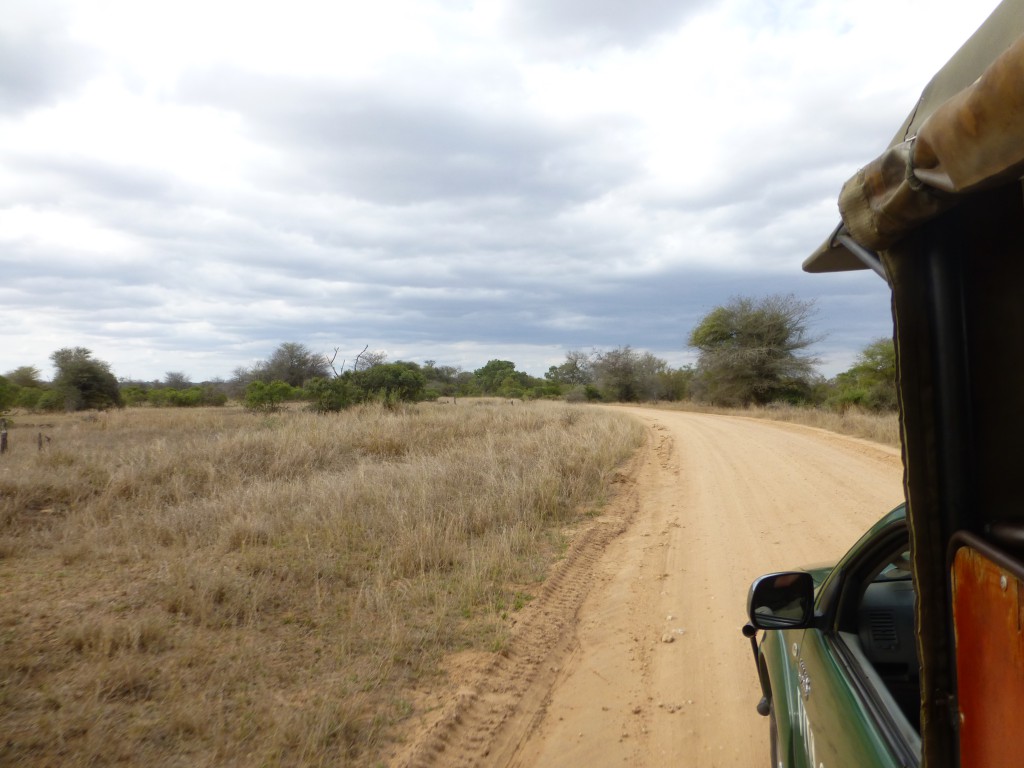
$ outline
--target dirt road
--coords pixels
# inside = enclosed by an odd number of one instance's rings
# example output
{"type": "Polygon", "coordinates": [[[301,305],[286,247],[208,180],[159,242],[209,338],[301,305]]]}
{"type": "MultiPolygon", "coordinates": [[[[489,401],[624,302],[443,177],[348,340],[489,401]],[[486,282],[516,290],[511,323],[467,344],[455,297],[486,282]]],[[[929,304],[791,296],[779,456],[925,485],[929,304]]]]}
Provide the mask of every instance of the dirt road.
{"type": "Polygon", "coordinates": [[[449,694],[421,704],[428,711],[393,764],[413,766],[746,766],[768,763],[767,721],[754,712],[759,693],[749,643],[740,635],[747,587],[755,576],[774,569],[837,559],[871,524],[903,498],[899,451],[809,428],[743,418],[633,408],[629,411],[648,425],[650,440],[631,465],[617,479],[618,494],[602,516],[581,531],[540,595],[521,614],[506,655],[457,658],[450,671],[456,683],[449,694]]]}

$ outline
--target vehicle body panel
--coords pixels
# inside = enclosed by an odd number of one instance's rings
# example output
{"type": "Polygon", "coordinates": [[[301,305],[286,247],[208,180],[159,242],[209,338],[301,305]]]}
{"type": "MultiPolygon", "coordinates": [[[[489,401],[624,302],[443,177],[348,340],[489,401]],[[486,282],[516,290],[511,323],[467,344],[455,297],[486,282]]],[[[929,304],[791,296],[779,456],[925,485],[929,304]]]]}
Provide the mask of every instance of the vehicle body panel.
{"type": "Polygon", "coordinates": [[[827,636],[818,631],[807,630],[799,649],[800,663],[804,666],[809,692],[803,700],[803,714],[808,732],[806,746],[809,766],[825,765],[832,768],[891,768],[900,764],[894,757],[881,737],[862,701],[850,685],[850,671],[839,662],[839,655],[827,636]]]}
{"type": "MultiPolygon", "coordinates": [[[[886,515],[864,535],[834,567],[820,566],[805,570],[813,575],[816,587],[814,617],[806,627],[766,630],[758,647],[757,660],[762,687],[774,710],[780,764],[797,768],[816,768],[821,765],[877,768],[906,765],[915,761],[893,749],[877,705],[868,694],[870,683],[858,679],[858,668],[836,628],[836,606],[843,597],[844,580],[863,569],[863,561],[889,546],[891,542],[907,539],[905,507],[901,505],[886,515]]],[[[755,623],[760,618],[749,605],[755,623]]]]}

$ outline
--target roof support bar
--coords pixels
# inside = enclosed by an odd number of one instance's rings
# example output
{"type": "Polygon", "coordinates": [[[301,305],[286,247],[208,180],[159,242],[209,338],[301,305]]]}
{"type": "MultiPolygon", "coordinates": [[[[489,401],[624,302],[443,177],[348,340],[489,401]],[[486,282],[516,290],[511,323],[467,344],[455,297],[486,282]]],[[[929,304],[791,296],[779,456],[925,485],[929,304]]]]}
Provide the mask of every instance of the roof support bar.
{"type": "Polygon", "coordinates": [[[889,283],[888,277],[884,266],[876,253],[862,246],[854,240],[851,236],[841,229],[835,236],[834,240],[838,241],[851,253],[866,266],[877,274],[884,280],[889,283]]]}

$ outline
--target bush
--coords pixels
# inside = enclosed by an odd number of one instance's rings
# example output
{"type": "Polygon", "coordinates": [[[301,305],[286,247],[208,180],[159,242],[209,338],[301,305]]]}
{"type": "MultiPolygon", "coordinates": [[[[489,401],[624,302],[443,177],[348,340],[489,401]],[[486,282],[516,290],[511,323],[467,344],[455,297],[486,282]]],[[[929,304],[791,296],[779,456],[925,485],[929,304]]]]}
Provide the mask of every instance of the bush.
{"type": "Polygon", "coordinates": [[[149,393],[145,388],[134,385],[125,387],[121,390],[122,398],[126,406],[137,406],[147,404],[149,393]]]}
{"type": "Polygon", "coordinates": [[[560,385],[556,384],[546,384],[537,386],[527,390],[526,395],[528,399],[556,399],[562,396],[562,389],[560,385]]]}
{"type": "Polygon", "coordinates": [[[585,386],[575,386],[566,393],[565,400],[570,403],[578,403],[587,402],[588,400],[585,386]]]}
{"type": "Polygon", "coordinates": [[[837,375],[832,383],[833,392],[828,398],[828,404],[840,410],[855,406],[875,411],[888,411],[897,410],[896,371],[895,348],[892,339],[882,338],[874,341],[861,351],[855,364],[848,370],[837,375]]]}
{"type": "Polygon", "coordinates": [[[39,408],[39,403],[46,390],[36,387],[20,387],[14,406],[31,410],[39,408]]]}
{"type": "Polygon", "coordinates": [[[319,413],[336,412],[343,410],[354,404],[356,400],[354,388],[348,379],[343,377],[329,379],[318,377],[307,382],[305,393],[310,402],[310,409],[319,413]]]}
{"type": "Polygon", "coordinates": [[[0,376],[0,411],[4,411],[10,407],[16,402],[19,389],[17,386],[9,382],[7,378],[0,376]]]}
{"type": "Polygon", "coordinates": [[[420,400],[426,387],[426,379],[416,363],[398,361],[394,363],[380,364],[351,374],[350,382],[361,392],[361,399],[376,399],[409,402],[414,402],[420,400]]]}
{"type": "Polygon", "coordinates": [[[282,381],[275,381],[268,383],[260,381],[253,381],[246,388],[243,403],[247,409],[259,412],[273,412],[279,410],[282,403],[294,397],[293,387],[282,381]]]}
{"type": "Polygon", "coordinates": [[[64,394],[57,390],[51,389],[46,391],[39,397],[36,407],[38,410],[51,412],[62,411],[66,409],[64,394]]]}
{"type": "Polygon", "coordinates": [[[194,385],[184,389],[169,387],[148,388],[140,386],[125,387],[121,392],[125,403],[130,406],[181,407],[222,406],[227,403],[227,395],[216,386],[211,384],[194,385]]]}
{"type": "Polygon", "coordinates": [[[227,402],[228,398],[226,394],[219,386],[206,384],[201,387],[202,393],[201,404],[208,406],[224,406],[227,402]]]}

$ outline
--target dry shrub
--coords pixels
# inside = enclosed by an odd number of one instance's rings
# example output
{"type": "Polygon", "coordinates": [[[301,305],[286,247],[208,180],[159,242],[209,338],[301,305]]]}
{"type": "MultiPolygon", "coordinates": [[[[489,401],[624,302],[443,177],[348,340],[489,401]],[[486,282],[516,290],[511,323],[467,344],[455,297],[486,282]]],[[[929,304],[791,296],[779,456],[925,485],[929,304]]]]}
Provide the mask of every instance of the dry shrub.
{"type": "Polygon", "coordinates": [[[396,721],[410,714],[405,688],[430,681],[443,654],[467,648],[498,650],[507,642],[509,617],[557,556],[561,528],[602,502],[614,470],[641,442],[644,430],[629,417],[576,405],[460,401],[456,407],[367,407],[328,417],[293,411],[262,418],[230,408],[191,411],[143,409],[104,414],[93,420],[61,415],[48,424],[49,448],[36,451],[33,430],[11,430],[12,450],[0,460],[0,561],[5,587],[0,604],[0,765],[90,765],[122,761],[160,765],[373,765],[396,721]]]}
{"type": "Polygon", "coordinates": [[[150,614],[131,620],[107,618],[101,619],[88,618],[81,622],[65,629],[65,641],[70,648],[79,653],[95,656],[112,657],[120,653],[158,653],[170,647],[169,625],[164,617],[150,614]]]}
{"type": "Polygon", "coordinates": [[[243,550],[247,548],[264,546],[270,543],[272,532],[270,521],[264,518],[254,518],[247,516],[237,516],[222,527],[222,538],[226,551],[234,551],[243,550]]]}
{"type": "Polygon", "coordinates": [[[329,690],[320,694],[313,700],[291,710],[274,733],[278,761],[286,764],[303,765],[336,765],[334,761],[324,761],[324,755],[340,755],[342,764],[357,759],[366,748],[379,745],[387,719],[372,715],[371,704],[363,693],[342,698],[331,694],[329,690]]]}
{"type": "Polygon", "coordinates": [[[838,433],[853,436],[896,447],[900,446],[899,422],[897,413],[877,413],[851,408],[842,412],[821,408],[804,408],[785,405],[750,409],[745,414],[756,417],[791,422],[819,428],[838,433]]]}
{"type": "Polygon", "coordinates": [[[660,406],[670,409],[743,416],[801,424],[897,447],[901,446],[898,414],[891,412],[874,412],[851,408],[841,412],[830,409],[811,407],[803,407],[777,403],[766,406],[753,406],[746,408],[722,408],[687,402],[660,406]]]}
{"type": "Polygon", "coordinates": [[[98,666],[97,704],[101,705],[105,702],[144,702],[152,700],[158,693],[159,679],[149,665],[134,658],[124,658],[98,666]]]}

